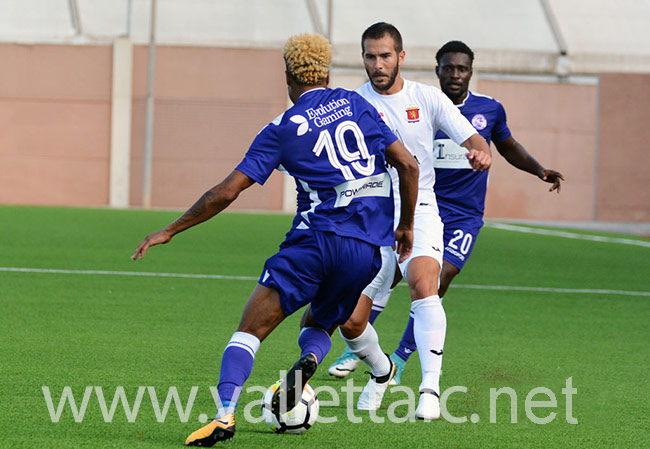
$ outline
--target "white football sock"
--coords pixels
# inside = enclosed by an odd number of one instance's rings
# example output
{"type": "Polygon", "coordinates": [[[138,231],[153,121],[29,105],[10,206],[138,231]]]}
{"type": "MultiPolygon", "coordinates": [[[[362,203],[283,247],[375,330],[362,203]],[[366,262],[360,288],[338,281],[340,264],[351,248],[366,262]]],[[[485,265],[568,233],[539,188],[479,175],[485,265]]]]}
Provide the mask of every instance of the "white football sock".
{"type": "Polygon", "coordinates": [[[375,297],[372,301],[373,301],[371,310],[377,313],[381,313],[383,311],[389,300],[394,289],[389,289],[388,291],[375,297]]]}
{"type": "Polygon", "coordinates": [[[441,373],[442,355],[446,332],[446,317],[440,296],[436,295],[413,301],[411,307],[411,312],[414,319],[414,336],[420,359],[422,370],[422,382],[419,389],[421,391],[434,392],[439,395],[440,391],[439,380],[441,373]]]}
{"type": "Polygon", "coordinates": [[[389,359],[382,350],[379,344],[378,335],[371,324],[367,323],[365,330],[360,336],[352,339],[347,339],[341,332],[341,336],[352,352],[371,368],[373,375],[380,377],[389,373],[391,366],[389,359]]]}

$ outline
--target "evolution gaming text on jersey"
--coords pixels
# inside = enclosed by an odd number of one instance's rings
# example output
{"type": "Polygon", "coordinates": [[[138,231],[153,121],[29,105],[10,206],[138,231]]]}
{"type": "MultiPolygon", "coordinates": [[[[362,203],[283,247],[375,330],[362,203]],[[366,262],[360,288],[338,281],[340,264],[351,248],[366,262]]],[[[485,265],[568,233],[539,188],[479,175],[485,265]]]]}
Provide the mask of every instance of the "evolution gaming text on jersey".
{"type": "Polygon", "coordinates": [[[314,123],[317,127],[321,128],[326,125],[338,120],[346,116],[350,118],[353,114],[351,110],[350,103],[345,97],[340,99],[333,99],[325,105],[320,105],[316,108],[310,108],[305,110],[309,119],[314,121],[314,123]]]}

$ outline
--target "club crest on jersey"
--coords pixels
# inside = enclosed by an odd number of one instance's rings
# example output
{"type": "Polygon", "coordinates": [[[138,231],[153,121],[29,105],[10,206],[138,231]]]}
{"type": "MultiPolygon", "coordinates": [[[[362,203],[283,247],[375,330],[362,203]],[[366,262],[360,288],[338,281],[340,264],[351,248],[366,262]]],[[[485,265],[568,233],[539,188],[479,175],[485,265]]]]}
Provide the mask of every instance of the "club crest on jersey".
{"type": "Polygon", "coordinates": [[[474,128],[480,131],[481,130],[485,129],[487,125],[487,121],[484,115],[480,114],[475,114],[472,118],[471,122],[474,128]]]}
{"type": "Polygon", "coordinates": [[[420,118],[419,113],[419,107],[417,106],[411,106],[406,109],[407,117],[408,122],[411,123],[419,122],[420,118]]]}

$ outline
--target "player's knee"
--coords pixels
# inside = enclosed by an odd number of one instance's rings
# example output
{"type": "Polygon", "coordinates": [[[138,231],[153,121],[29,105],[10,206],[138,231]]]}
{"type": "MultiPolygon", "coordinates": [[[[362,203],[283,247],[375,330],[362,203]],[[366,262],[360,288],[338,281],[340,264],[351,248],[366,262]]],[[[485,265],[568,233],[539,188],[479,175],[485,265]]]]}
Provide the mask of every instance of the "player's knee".
{"type": "Polygon", "coordinates": [[[438,294],[438,288],[437,283],[432,280],[424,278],[421,278],[409,284],[412,299],[419,299],[438,294]]]}

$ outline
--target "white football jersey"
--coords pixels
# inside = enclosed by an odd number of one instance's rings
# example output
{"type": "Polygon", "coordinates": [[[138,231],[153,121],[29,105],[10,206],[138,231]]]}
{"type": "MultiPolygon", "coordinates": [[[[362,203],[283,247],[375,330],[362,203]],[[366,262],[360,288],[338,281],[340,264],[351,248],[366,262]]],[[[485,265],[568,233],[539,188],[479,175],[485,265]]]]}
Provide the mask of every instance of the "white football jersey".
{"type": "MultiPolygon", "coordinates": [[[[416,210],[421,207],[434,207],[438,212],[434,191],[435,176],[434,165],[434,137],[439,130],[444,131],[455,143],[461,144],[477,131],[474,128],[445,94],[435,87],[405,80],[401,92],[390,95],[382,95],[375,92],[369,81],[356,90],[376,108],[386,123],[405,146],[415,157],[419,164],[419,190],[416,210]]],[[[396,170],[391,166],[390,170],[394,191],[396,217],[400,211],[399,181],[396,170]]]]}

